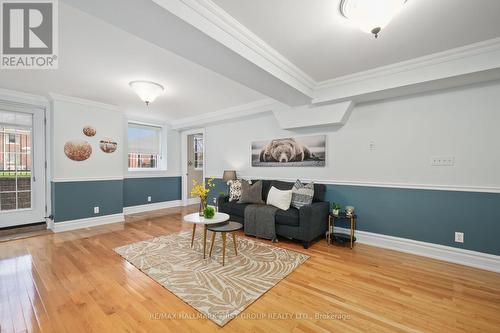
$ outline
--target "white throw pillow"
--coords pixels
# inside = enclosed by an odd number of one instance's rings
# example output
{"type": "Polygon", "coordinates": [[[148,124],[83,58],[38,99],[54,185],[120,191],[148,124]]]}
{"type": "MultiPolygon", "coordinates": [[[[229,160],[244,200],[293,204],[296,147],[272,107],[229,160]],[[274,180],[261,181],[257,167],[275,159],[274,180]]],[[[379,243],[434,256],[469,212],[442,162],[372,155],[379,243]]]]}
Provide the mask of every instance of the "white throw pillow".
{"type": "Polygon", "coordinates": [[[269,191],[267,199],[267,205],[271,205],[283,210],[288,210],[290,207],[292,196],[292,190],[280,190],[272,186],[270,190],[269,191]]]}

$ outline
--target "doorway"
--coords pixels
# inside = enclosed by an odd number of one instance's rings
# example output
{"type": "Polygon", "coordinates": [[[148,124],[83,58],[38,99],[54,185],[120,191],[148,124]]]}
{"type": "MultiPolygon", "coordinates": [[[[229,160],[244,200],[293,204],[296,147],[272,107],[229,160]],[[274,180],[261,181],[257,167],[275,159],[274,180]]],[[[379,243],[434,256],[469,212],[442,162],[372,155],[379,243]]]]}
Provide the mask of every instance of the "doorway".
{"type": "Polygon", "coordinates": [[[16,107],[0,104],[0,228],[10,227],[45,222],[45,193],[45,139],[44,126],[45,110],[16,107]]]}
{"type": "Polygon", "coordinates": [[[183,167],[184,171],[183,184],[183,199],[184,205],[195,204],[199,202],[199,198],[191,195],[191,191],[195,180],[198,184],[203,184],[204,178],[205,158],[204,131],[200,130],[196,131],[191,131],[183,133],[183,140],[185,143],[183,146],[183,167]]]}

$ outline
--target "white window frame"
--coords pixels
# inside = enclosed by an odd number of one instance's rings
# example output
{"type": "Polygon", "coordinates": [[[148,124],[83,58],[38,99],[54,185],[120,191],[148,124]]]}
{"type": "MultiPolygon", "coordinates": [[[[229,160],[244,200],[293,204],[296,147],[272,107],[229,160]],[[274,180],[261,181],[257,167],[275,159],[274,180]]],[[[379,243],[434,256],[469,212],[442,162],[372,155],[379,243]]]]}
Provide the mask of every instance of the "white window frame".
{"type": "Polygon", "coordinates": [[[129,175],[137,174],[152,173],[156,173],[160,172],[167,171],[167,130],[165,125],[163,124],[146,122],[129,119],[126,123],[126,135],[127,141],[125,157],[125,167],[129,175]],[[155,168],[128,168],[129,155],[128,146],[128,130],[130,124],[151,127],[160,128],[159,147],[160,154],[155,168]]]}
{"type": "Polygon", "coordinates": [[[203,170],[204,162],[204,148],[205,144],[203,135],[200,135],[201,138],[203,142],[203,146],[201,152],[203,158],[201,159],[202,163],[201,167],[199,166],[197,156],[200,152],[199,153],[196,149],[196,142],[197,136],[195,135],[193,139],[193,141],[194,147],[193,147],[195,158],[194,165],[194,169],[197,170],[203,170]]]}

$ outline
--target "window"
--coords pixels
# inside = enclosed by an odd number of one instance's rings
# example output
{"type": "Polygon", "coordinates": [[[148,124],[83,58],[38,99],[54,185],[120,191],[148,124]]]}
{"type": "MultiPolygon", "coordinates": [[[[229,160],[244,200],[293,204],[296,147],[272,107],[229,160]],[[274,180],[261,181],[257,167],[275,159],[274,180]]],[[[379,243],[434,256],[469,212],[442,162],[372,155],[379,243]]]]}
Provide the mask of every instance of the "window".
{"type": "Polygon", "coordinates": [[[129,170],[147,170],[160,169],[162,157],[161,149],[161,140],[162,128],[158,126],[154,126],[135,123],[128,123],[128,166],[129,170]]]}
{"type": "Polygon", "coordinates": [[[195,169],[200,170],[204,169],[203,168],[203,137],[201,136],[194,136],[194,141],[193,139],[194,145],[194,165],[195,169]]]}

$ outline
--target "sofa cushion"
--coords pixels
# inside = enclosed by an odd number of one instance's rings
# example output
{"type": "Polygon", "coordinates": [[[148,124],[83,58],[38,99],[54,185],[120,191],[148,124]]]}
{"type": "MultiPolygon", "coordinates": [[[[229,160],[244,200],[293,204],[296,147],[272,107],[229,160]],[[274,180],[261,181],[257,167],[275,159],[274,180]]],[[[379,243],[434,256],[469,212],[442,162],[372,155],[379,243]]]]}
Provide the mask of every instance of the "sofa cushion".
{"type": "Polygon", "coordinates": [[[235,201],[231,202],[223,203],[220,208],[221,212],[227,213],[228,214],[237,216],[244,217],[244,214],[245,208],[250,204],[244,203],[233,202],[235,201]]]}
{"type": "Polygon", "coordinates": [[[290,207],[292,196],[292,190],[280,190],[276,188],[273,186],[269,191],[266,203],[267,205],[271,205],[284,210],[288,210],[290,207]]]}
{"type": "Polygon", "coordinates": [[[229,186],[229,200],[230,202],[237,201],[241,198],[241,194],[242,180],[238,179],[239,180],[232,180],[228,182],[229,186]]]}
{"type": "MultiPolygon", "coordinates": [[[[281,190],[291,190],[294,184],[295,183],[276,180],[263,180],[263,198],[264,202],[267,202],[267,196],[271,186],[273,186],[281,190]]],[[[318,184],[314,183],[314,191],[313,202],[320,202],[325,200],[326,185],[322,184],[318,184]]]]}
{"type": "Polygon", "coordinates": [[[262,199],[262,181],[259,181],[255,182],[252,186],[249,182],[245,181],[241,181],[241,196],[239,200],[239,203],[241,203],[264,204],[264,201],[262,199]]]}
{"type": "Polygon", "coordinates": [[[299,180],[297,180],[294,185],[292,189],[292,199],[291,206],[299,209],[301,207],[305,205],[309,205],[312,203],[314,194],[314,183],[310,183],[305,185],[299,180]]]}
{"type": "Polygon", "coordinates": [[[282,209],[277,210],[275,214],[275,218],[276,224],[294,226],[299,226],[299,210],[293,207],[287,210],[280,210],[282,209]]]}

